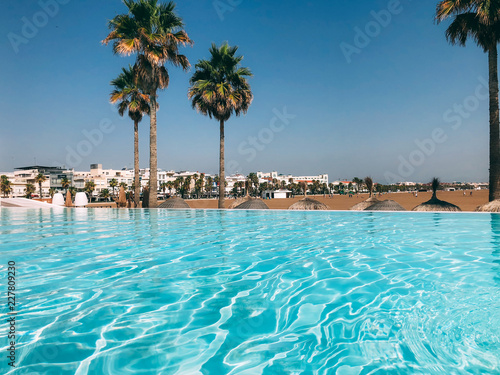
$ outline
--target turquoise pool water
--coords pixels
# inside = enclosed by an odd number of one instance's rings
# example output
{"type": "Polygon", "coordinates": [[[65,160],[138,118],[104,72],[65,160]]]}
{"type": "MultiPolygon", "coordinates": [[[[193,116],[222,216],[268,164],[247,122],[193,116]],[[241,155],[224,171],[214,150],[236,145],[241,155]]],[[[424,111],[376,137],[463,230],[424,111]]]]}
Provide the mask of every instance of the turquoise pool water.
{"type": "Polygon", "coordinates": [[[87,210],[40,210],[4,209],[0,210],[0,277],[3,285],[0,374],[246,374],[500,374],[500,215],[478,214],[247,211],[87,210]],[[7,366],[6,311],[6,290],[7,261],[16,261],[18,334],[16,369],[7,366]]]}

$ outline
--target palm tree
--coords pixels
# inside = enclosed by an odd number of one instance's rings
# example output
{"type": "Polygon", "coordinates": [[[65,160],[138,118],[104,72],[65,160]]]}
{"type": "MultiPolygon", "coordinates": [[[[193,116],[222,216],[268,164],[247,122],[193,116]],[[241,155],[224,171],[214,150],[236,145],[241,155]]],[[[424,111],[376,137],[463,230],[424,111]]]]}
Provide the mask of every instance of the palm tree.
{"type": "Polygon", "coordinates": [[[86,181],[84,189],[85,191],[89,196],[90,201],[92,199],[92,195],[95,189],[95,185],[94,181],[86,181]]]}
{"type": "Polygon", "coordinates": [[[183,185],[182,184],[183,179],[181,177],[177,177],[179,178],[176,178],[176,180],[174,180],[173,184],[174,188],[176,191],[176,195],[178,195],[179,188],[183,185]]]}
{"type": "Polygon", "coordinates": [[[71,185],[68,189],[68,190],[72,197],[74,197],[76,194],[76,188],[72,186],[71,185]]]}
{"type": "Polygon", "coordinates": [[[167,181],[166,183],[166,187],[170,190],[169,191],[170,196],[172,193],[172,189],[174,186],[174,185],[173,181],[167,181]]]}
{"type": "Polygon", "coordinates": [[[35,178],[35,183],[37,183],[39,187],[40,197],[41,200],[42,198],[42,183],[46,181],[46,177],[43,173],[39,173],[35,178]]]}
{"type": "Polygon", "coordinates": [[[63,177],[61,180],[61,185],[63,189],[65,189],[66,194],[68,189],[69,188],[70,184],[71,183],[67,177],[63,177]]]}
{"type": "Polygon", "coordinates": [[[115,196],[115,189],[118,185],[118,181],[114,178],[109,181],[109,185],[112,189],[113,196],[115,196]]]}
{"type": "Polygon", "coordinates": [[[136,208],[140,203],[140,188],[139,175],[140,171],[139,162],[139,136],[138,125],[142,120],[143,116],[150,113],[149,98],[137,85],[137,69],[129,65],[128,69],[122,67],[122,73],[110,83],[114,88],[111,94],[110,100],[113,104],[118,103],[118,112],[120,116],[124,116],[124,112],[128,111],[128,115],[134,123],[134,181],[135,185],[134,192],[134,204],[136,208]]]}
{"type": "Polygon", "coordinates": [[[214,184],[213,178],[209,176],[206,180],[205,189],[206,192],[209,193],[209,197],[211,198],[212,191],[213,187],[213,182],[214,184]]]}
{"type": "Polygon", "coordinates": [[[195,181],[195,189],[196,195],[199,200],[200,196],[200,192],[204,191],[203,190],[204,185],[205,181],[205,177],[204,174],[201,174],[200,178],[195,181]]]}
{"type": "Polygon", "coordinates": [[[101,189],[100,196],[102,198],[108,200],[110,196],[110,193],[108,189],[103,189],[102,191],[101,189]]]}
{"type": "Polygon", "coordinates": [[[249,190],[251,190],[251,194],[259,188],[259,179],[257,175],[257,174],[252,172],[252,173],[249,174],[247,178],[249,181],[249,190]]]}
{"type": "Polygon", "coordinates": [[[219,121],[220,127],[220,147],[219,174],[220,178],[219,189],[219,209],[224,209],[225,177],[224,148],[224,125],[234,113],[237,116],[246,113],[252,101],[253,97],[247,78],[252,76],[250,69],[240,66],[243,56],[236,56],[237,46],[231,47],[226,43],[219,47],[214,44],[210,47],[211,60],[200,60],[196,65],[196,70],[190,81],[191,86],[188,92],[188,96],[192,101],[192,106],[199,112],[219,121]]]}
{"type": "Polygon", "coordinates": [[[56,192],[55,188],[51,187],[50,189],[49,187],[49,195],[52,200],[56,192]]]}
{"type": "Polygon", "coordinates": [[[352,181],[356,186],[356,192],[360,192],[359,191],[361,188],[361,186],[363,182],[363,180],[358,178],[359,177],[354,177],[352,181]]]}
{"type": "Polygon", "coordinates": [[[0,188],[4,198],[6,198],[12,191],[11,183],[6,175],[1,175],[0,178],[0,188]]]}
{"type": "Polygon", "coordinates": [[[370,198],[372,197],[373,187],[373,181],[371,177],[366,177],[364,180],[364,182],[370,194],[369,196],[370,198]]]}
{"type": "Polygon", "coordinates": [[[184,196],[187,192],[189,199],[189,195],[191,191],[191,176],[187,176],[183,181],[182,188],[181,186],[182,192],[182,198],[184,198],[184,196]]]}
{"type": "Polygon", "coordinates": [[[179,54],[179,47],[188,44],[193,44],[186,32],[182,29],[184,25],[182,19],[175,14],[175,3],[162,4],[155,0],[123,0],[128,9],[128,14],[118,15],[108,23],[111,31],[102,43],[107,44],[113,41],[113,49],[114,53],[126,56],[136,53],[137,82],[142,91],[149,96],[150,108],[150,176],[149,183],[153,190],[149,196],[149,209],[157,207],[157,110],[157,92],[167,88],[169,83],[169,75],[165,65],[168,61],[175,66],[179,66],[186,71],[190,65],[186,56],[179,54]]]}
{"type": "Polygon", "coordinates": [[[29,199],[31,199],[31,195],[36,191],[36,189],[34,185],[30,183],[27,183],[25,189],[25,197],[29,199]]]}
{"type": "Polygon", "coordinates": [[[308,195],[307,194],[307,182],[305,181],[301,181],[299,182],[298,183],[298,184],[302,191],[304,196],[308,195]]]}
{"type": "Polygon", "coordinates": [[[489,106],[490,128],[490,143],[489,148],[490,160],[489,183],[489,201],[500,199],[500,131],[499,110],[498,57],[497,45],[500,40],[500,2],[489,0],[443,0],[438,3],[436,11],[436,19],[438,23],[453,16],[453,20],[446,32],[446,38],[453,45],[465,46],[467,41],[470,37],[488,54],[489,68],[489,88],[490,102],[489,106]]]}
{"type": "Polygon", "coordinates": [[[164,182],[160,184],[160,188],[162,191],[164,196],[164,200],[166,197],[166,189],[168,188],[168,184],[165,182],[164,182]]]}

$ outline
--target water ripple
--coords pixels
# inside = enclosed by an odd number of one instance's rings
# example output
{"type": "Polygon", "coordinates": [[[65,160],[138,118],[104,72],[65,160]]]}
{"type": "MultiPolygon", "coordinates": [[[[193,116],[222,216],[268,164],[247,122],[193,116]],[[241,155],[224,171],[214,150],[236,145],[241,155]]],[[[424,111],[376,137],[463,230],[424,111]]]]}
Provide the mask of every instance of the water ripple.
{"type": "Polygon", "coordinates": [[[18,367],[1,369],[4,374],[239,374],[342,374],[500,374],[500,215],[452,214],[221,211],[113,210],[17,210],[4,208],[0,212],[0,248],[4,261],[0,266],[1,278],[6,274],[6,260],[15,260],[18,271],[18,367]]]}

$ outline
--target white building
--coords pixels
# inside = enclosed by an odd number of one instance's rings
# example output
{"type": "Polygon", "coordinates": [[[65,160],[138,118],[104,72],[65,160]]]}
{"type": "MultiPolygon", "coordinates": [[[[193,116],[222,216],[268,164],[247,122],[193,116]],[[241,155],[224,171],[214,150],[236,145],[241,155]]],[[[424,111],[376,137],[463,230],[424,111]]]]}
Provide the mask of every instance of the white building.
{"type": "Polygon", "coordinates": [[[115,193],[119,188],[120,184],[125,183],[127,187],[131,187],[134,181],[134,171],[126,169],[119,170],[107,169],[103,169],[101,164],[91,164],[90,168],[90,172],[74,172],[75,178],[78,177],[84,181],[84,183],[92,181],[95,185],[95,189],[92,196],[99,196],[102,190],[107,189],[111,192],[113,190],[109,183],[113,180],[117,180],[117,188],[115,188],[115,193]]]}
{"type": "Polygon", "coordinates": [[[256,173],[259,179],[260,183],[267,182],[271,182],[274,180],[278,180],[278,182],[285,181],[287,184],[292,182],[293,183],[306,182],[307,184],[311,184],[315,181],[319,181],[320,185],[324,183],[328,185],[328,174],[313,175],[307,176],[298,176],[279,174],[275,171],[267,173],[259,172],[256,173]]]}
{"type": "Polygon", "coordinates": [[[276,190],[272,191],[273,190],[267,190],[262,192],[262,198],[265,199],[280,199],[291,198],[293,193],[289,190],[281,189],[280,190],[276,190]]]}

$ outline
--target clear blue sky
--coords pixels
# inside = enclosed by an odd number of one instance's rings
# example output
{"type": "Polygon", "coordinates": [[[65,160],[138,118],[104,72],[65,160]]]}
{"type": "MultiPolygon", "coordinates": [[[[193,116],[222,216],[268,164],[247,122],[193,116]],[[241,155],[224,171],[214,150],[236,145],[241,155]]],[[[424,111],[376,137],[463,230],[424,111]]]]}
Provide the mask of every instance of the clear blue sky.
{"type": "MultiPolygon", "coordinates": [[[[390,21],[377,29],[372,12],[387,10],[391,1],[305,1],[221,0],[222,20],[212,1],[186,0],[177,2],[177,8],[195,45],[183,50],[193,65],[201,58],[207,58],[210,44],[226,41],[239,46],[245,63],[254,73],[251,83],[255,98],[247,116],[231,119],[226,125],[226,160],[242,173],[276,170],[283,173],[304,174],[329,173],[330,179],[372,176],[383,183],[388,171],[410,181],[427,181],[435,175],[447,181],[486,181],[488,176],[488,104],[482,88],[478,99],[473,99],[481,78],[488,79],[487,56],[471,42],[466,48],[448,46],[444,36],[445,24],[435,26],[433,17],[436,1],[402,1],[390,21]],[[348,62],[341,48],[342,42],[355,47],[356,27],[363,28],[372,33],[368,45],[358,49],[348,62]],[[443,131],[423,158],[415,141],[430,138],[437,128],[443,131]],[[270,125],[283,129],[280,121],[272,122],[276,112],[284,109],[292,116],[282,131],[272,132],[270,125]],[[465,100],[469,110],[462,110],[460,127],[457,120],[442,118],[465,100]],[[251,154],[248,138],[260,135],[266,141],[251,154]],[[415,163],[400,174],[401,157],[407,161],[411,155],[415,163]]],[[[71,165],[78,170],[88,170],[90,163],[102,163],[105,168],[131,167],[133,162],[133,126],[128,118],[120,118],[108,101],[110,89],[109,83],[131,59],[113,55],[111,49],[99,43],[108,34],[107,21],[127,8],[118,0],[96,1],[60,0],[59,9],[44,18],[40,4],[34,1],[3,2],[0,18],[2,58],[0,64],[1,101],[0,172],[35,163],[67,165],[68,148],[75,150],[86,139],[82,131],[97,129],[102,121],[111,121],[113,130],[88,152],[80,153],[81,159],[71,165]],[[23,17],[40,25],[32,36],[24,25],[23,17]],[[21,44],[16,37],[26,37],[21,44]]],[[[212,173],[218,172],[218,123],[193,111],[187,98],[188,80],[193,71],[186,73],[170,67],[171,83],[168,89],[160,93],[158,120],[159,167],[163,169],[190,170],[212,173]]],[[[148,167],[149,118],[141,124],[140,167],[148,167]]]]}

